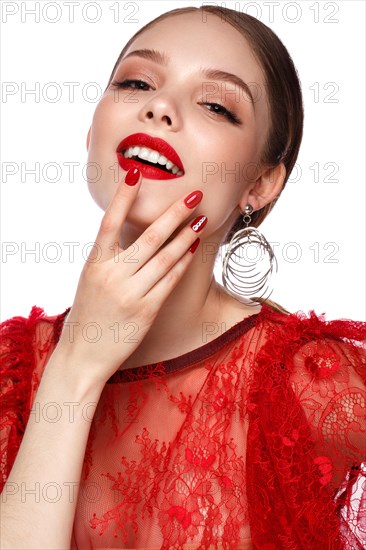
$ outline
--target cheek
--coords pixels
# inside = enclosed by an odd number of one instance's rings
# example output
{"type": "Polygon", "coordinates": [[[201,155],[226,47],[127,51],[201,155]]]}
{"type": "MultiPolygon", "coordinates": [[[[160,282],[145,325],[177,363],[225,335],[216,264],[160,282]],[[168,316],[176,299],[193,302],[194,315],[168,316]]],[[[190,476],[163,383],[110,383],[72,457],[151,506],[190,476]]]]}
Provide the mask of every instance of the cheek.
{"type": "MultiPolygon", "coordinates": [[[[201,159],[201,165],[202,181],[212,185],[220,185],[220,191],[222,186],[228,185],[232,188],[246,182],[253,182],[258,176],[258,169],[257,159],[259,147],[258,146],[258,137],[256,133],[256,128],[251,125],[243,129],[233,128],[224,122],[220,128],[212,128],[205,135],[205,139],[201,138],[196,141],[196,150],[201,159]]],[[[199,131],[195,135],[200,135],[199,131]]],[[[235,192],[235,188],[230,190],[235,192]]]]}
{"type": "Polygon", "coordinates": [[[114,145],[113,139],[117,140],[119,136],[123,136],[124,132],[123,127],[124,125],[123,108],[124,107],[113,101],[113,94],[109,93],[103,96],[96,107],[93,115],[91,129],[91,136],[89,153],[93,153],[93,155],[99,154],[108,150],[113,153],[113,146],[118,145],[117,141],[114,145]]]}
{"type": "Polygon", "coordinates": [[[243,185],[247,185],[254,182],[258,177],[258,166],[255,153],[251,148],[244,145],[243,148],[248,154],[239,154],[234,148],[230,149],[220,149],[216,155],[212,151],[210,157],[211,161],[202,162],[201,174],[203,183],[208,186],[212,194],[216,196],[216,201],[220,197],[225,202],[229,202],[238,198],[243,185]]]}
{"type": "Polygon", "coordinates": [[[114,194],[118,184],[116,180],[121,176],[120,172],[121,170],[113,158],[113,154],[104,151],[97,146],[96,140],[91,139],[90,145],[88,153],[87,164],[84,177],[86,178],[89,192],[98,206],[105,211],[114,194]]]}
{"type": "Polygon", "coordinates": [[[88,189],[93,199],[100,208],[105,211],[109,204],[114,194],[118,184],[118,180],[121,176],[122,172],[118,164],[111,137],[115,131],[112,125],[117,123],[116,118],[113,114],[113,109],[111,103],[114,97],[109,94],[102,97],[95,109],[92,121],[85,177],[87,181],[88,189]]]}
{"type": "Polygon", "coordinates": [[[111,117],[115,108],[117,104],[113,100],[113,94],[107,91],[101,98],[97,104],[94,112],[93,117],[92,123],[94,127],[99,127],[101,120],[111,117]]]}

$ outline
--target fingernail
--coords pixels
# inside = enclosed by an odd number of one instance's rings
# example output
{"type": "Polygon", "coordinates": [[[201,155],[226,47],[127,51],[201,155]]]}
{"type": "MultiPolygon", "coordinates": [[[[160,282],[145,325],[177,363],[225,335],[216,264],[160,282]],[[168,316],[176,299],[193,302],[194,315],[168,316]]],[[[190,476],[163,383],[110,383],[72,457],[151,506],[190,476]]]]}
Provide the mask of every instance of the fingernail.
{"type": "Polygon", "coordinates": [[[193,231],[197,232],[201,231],[206,224],[207,222],[207,217],[203,215],[196,217],[191,224],[191,229],[192,227],[193,231]]]}
{"type": "Polygon", "coordinates": [[[201,200],[203,196],[203,194],[200,190],[196,190],[188,195],[184,200],[184,202],[188,208],[194,208],[201,200]]]}
{"type": "Polygon", "coordinates": [[[193,254],[197,248],[199,244],[200,240],[200,238],[197,238],[194,242],[189,249],[189,251],[193,254]]]}
{"type": "Polygon", "coordinates": [[[138,181],[140,176],[140,171],[136,168],[130,168],[127,173],[125,177],[125,182],[126,184],[131,186],[135,185],[138,181]]]}

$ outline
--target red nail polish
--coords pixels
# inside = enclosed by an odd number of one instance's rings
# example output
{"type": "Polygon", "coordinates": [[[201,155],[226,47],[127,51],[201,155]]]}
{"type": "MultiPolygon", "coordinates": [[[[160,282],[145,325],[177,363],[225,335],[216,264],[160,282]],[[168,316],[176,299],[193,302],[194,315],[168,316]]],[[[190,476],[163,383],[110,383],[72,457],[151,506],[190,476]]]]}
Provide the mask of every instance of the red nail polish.
{"type": "Polygon", "coordinates": [[[198,204],[201,200],[203,196],[203,194],[200,190],[196,190],[188,195],[184,200],[184,202],[188,208],[193,208],[198,205],[198,204]]]}
{"type": "Polygon", "coordinates": [[[127,173],[125,177],[125,182],[126,184],[131,186],[135,185],[138,181],[140,176],[140,171],[136,168],[130,168],[127,173]]]}
{"type": "Polygon", "coordinates": [[[206,224],[207,222],[207,217],[203,215],[196,217],[191,224],[191,229],[192,227],[193,231],[197,232],[201,231],[206,224]]]}
{"type": "Polygon", "coordinates": [[[200,238],[197,238],[193,243],[189,249],[189,251],[193,254],[196,250],[199,244],[200,240],[200,238]]]}

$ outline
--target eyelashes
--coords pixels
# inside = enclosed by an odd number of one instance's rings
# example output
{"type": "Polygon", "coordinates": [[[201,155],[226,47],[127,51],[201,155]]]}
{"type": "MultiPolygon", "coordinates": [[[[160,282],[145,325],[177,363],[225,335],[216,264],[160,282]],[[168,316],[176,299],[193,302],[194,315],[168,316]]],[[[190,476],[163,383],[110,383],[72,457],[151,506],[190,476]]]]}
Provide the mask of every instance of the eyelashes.
{"type": "Polygon", "coordinates": [[[241,124],[241,122],[239,118],[233,113],[220,104],[216,103],[204,102],[205,103],[200,103],[200,105],[206,105],[212,107],[216,108],[215,109],[215,110],[210,111],[220,116],[224,116],[230,120],[232,122],[236,124],[241,124]]]}
{"type": "MultiPolygon", "coordinates": [[[[206,102],[202,102],[198,105],[205,105],[211,107],[210,111],[218,116],[227,118],[230,122],[237,125],[241,124],[241,120],[233,113],[227,109],[223,105],[216,103],[206,102]]],[[[144,91],[149,91],[149,88],[154,89],[151,85],[148,84],[144,81],[137,79],[126,79],[122,81],[112,81],[111,85],[120,89],[130,89],[144,91]]]]}
{"type": "Polygon", "coordinates": [[[116,81],[114,81],[110,84],[113,86],[124,89],[129,88],[140,90],[147,91],[147,88],[151,88],[151,86],[145,82],[141,80],[130,80],[126,79],[126,80],[120,82],[116,81]],[[136,83],[140,84],[140,86],[135,88],[134,84],[136,83]]]}

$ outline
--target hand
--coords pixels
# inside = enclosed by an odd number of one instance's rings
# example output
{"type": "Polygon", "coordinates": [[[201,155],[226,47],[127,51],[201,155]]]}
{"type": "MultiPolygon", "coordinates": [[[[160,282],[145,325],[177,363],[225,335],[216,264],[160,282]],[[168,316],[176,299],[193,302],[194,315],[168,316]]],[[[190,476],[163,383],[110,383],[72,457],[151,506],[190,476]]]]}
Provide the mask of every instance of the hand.
{"type": "MultiPolygon", "coordinates": [[[[132,204],[136,198],[141,184],[141,173],[134,171],[139,181],[134,185],[121,183],[103,216],[97,237],[81,273],[73,305],[65,322],[56,350],[67,363],[77,379],[104,384],[141,343],[165,300],[177,284],[191,263],[197,243],[197,235],[208,219],[201,215],[202,221],[197,220],[192,229],[190,222],[166,245],[162,246],[178,226],[191,216],[203,196],[199,190],[187,195],[188,207],[184,201],[185,196],[178,200],[150,225],[134,243],[124,250],[119,243],[122,228],[132,204]]],[[[132,170],[127,175],[131,176],[132,170]]]]}

